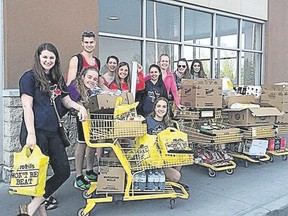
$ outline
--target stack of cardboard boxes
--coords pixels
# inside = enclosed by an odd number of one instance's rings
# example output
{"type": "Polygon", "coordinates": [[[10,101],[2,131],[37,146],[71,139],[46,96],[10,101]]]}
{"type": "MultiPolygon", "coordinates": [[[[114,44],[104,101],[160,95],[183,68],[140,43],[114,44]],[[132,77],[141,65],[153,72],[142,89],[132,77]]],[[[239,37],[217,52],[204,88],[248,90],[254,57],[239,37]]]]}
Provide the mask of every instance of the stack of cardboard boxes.
{"type": "Polygon", "coordinates": [[[181,85],[181,92],[180,103],[188,108],[197,109],[221,109],[222,107],[222,80],[220,79],[201,79],[193,80],[183,79],[181,85]]]}
{"type": "Polygon", "coordinates": [[[276,120],[276,123],[288,123],[288,82],[287,84],[263,85],[262,88],[261,100],[260,101],[261,105],[266,106],[272,106],[278,108],[283,114],[282,116],[278,116],[276,120]]]}
{"type": "MultiPolygon", "coordinates": [[[[231,109],[224,109],[228,116],[228,121],[229,123],[241,128],[245,132],[243,135],[244,141],[238,150],[245,154],[250,155],[261,156],[265,154],[268,146],[268,142],[267,138],[262,138],[262,131],[265,132],[264,129],[265,127],[274,128],[275,123],[284,116],[282,112],[284,107],[283,103],[284,98],[279,96],[284,94],[281,92],[276,93],[275,90],[278,89],[271,86],[268,87],[264,86],[262,88],[262,94],[260,98],[260,106],[258,107],[248,106],[243,108],[231,109]],[[277,100],[281,100],[281,102],[275,103],[276,98],[268,95],[279,95],[277,100]],[[251,138],[247,138],[247,134],[249,132],[251,132],[251,138]],[[246,135],[246,138],[244,138],[244,134],[246,135]],[[276,106],[272,105],[276,103],[276,106]],[[279,110],[280,107],[282,110],[279,110]]],[[[251,95],[235,96],[227,97],[225,101],[226,105],[231,106],[232,103],[248,104],[253,103],[257,103],[260,95],[249,94],[251,95]]],[[[271,136],[275,136],[276,130],[272,131],[271,136]]]]}

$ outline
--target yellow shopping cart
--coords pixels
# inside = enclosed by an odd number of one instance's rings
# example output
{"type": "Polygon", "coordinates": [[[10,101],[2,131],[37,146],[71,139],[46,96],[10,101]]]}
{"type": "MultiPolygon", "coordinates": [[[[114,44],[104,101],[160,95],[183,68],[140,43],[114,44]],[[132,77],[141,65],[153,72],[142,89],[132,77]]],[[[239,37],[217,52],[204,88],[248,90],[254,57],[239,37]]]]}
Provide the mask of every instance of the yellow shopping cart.
{"type": "MultiPolygon", "coordinates": [[[[121,195],[123,201],[143,200],[152,199],[170,199],[170,208],[173,208],[176,198],[188,199],[189,195],[182,185],[174,182],[165,182],[165,189],[157,191],[153,190],[144,190],[140,191],[135,189],[133,185],[135,175],[140,172],[151,169],[160,168],[153,165],[157,164],[161,164],[161,168],[194,164],[193,163],[193,154],[175,154],[171,155],[173,160],[150,164],[148,163],[143,163],[141,156],[134,145],[120,145],[120,138],[130,138],[141,137],[147,133],[146,121],[128,120],[117,120],[113,119],[113,115],[107,114],[90,114],[90,118],[86,121],[82,123],[83,125],[84,134],[87,145],[93,148],[111,148],[114,152],[125,172],[125,186],[123,191],[115,193],[121,195]],[[99,140],[106,140],[108,141],[99,143],[99,140]]],[[[99,193],[97,190],[97,182],[91,182],[91,186],[88,190],[84,190],[82,195],[86,200],[86,206],[78,210],[78,216],[88,216],[97,203],[113,202],[115,192],[109,191],[99,193]]],[[[157,160],[163,160],[158,158],[157,160]]]]}

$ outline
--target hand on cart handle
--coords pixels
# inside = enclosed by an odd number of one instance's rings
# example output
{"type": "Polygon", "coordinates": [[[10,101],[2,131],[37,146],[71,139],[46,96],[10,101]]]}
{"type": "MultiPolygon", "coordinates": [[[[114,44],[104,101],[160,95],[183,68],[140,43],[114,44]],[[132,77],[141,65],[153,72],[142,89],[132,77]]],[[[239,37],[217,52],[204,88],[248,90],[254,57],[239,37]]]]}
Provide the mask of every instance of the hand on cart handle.
{"type": "Polygon", "coordinates": [[[180,104],[177,108],[182,111],[186,109],[186,107],[185,106],[180,104]]]}
{"type": "Polygon", "coordinates": [[[80,105],[79,108],[78,112],[78,116],[80,121],[86,121],[87,119],[87,111],[84,106],[80,105]]]}

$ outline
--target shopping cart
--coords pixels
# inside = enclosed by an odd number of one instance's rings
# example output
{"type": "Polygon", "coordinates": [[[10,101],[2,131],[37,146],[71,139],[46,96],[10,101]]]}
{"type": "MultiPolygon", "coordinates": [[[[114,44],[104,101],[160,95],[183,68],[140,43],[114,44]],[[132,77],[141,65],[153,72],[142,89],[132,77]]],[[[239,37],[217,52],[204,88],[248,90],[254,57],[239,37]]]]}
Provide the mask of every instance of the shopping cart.
{"type": "MultiPolygon", "coordinates": [[[[133,182],[135,174],[150,169],[180,166],[193,164],[193,155],[189,154],[174,154],[168,155],[173,159],[162,161],[154,161],[153,164],[145,163],[134,146],[125,145],[125,147],[121,146],[120,142],[120,138],[128,138],[126,137],[134,138],[143,136],[147,131],[147,127],[145,121],[129,120],[117,120],[113,119],[113,115],[105,114],[90,114],[90,119],[82,123],[86,142],[89,147],[96,148],[111,148],[114,152],[121,165],[125,171],[126,178],[124,191],[117,193],[120,194],[123,201],[128,201],[152,199],[170,199],[170,208],[173,208],[176,198],[188,199],[189,195],[182,185],[174,182],[165,182],[165,189],[160,191],[147,190],[141,191],[135,190],[133,182]],[[99,140],[107,140],[109,141],[99,143],[99,140]]],[[[115,193],[106,192],[99,194],[97,191],[97,182],[91,182],[91,186],[88,190],[84,190],[82,195],[86,200],[86,206],[78,210],[78,216],[88,216],[97,203],[113,202],[115,193]],[[94,193],[96,197],[93,197],[94,193]]]]}
{"type": "MultiPolygon", "coordinates": [[[[204,149],[209,148],[213,150],[217,157],[217,152],[223,152],[222,147],[223,145],[231,143],[239,143],[242,139],[242,135],[240,129],[234,127],[230,127],[218,124],[215,125],[216,128],[223,128],[215,130],[214,129],[202,131],[198,128],[204,123],[201,121],[196,121],[192,122],[180,122],[179,124],[180,130],[188,134],[189,143],[193,144],[195,150],[199,146],[204,149]]],[[[221,171],[225,171],[227,175],[232,175],[236,167],[236,163],[234,162],[232,157],[227,157],[227,159],[223,158],[219,160],[214,160],[209,163],[202,160],[198,162],[195,158],[195,164],[208,168],[208,174],[211,178],[216,177],[217,172],[221,171]]]]}

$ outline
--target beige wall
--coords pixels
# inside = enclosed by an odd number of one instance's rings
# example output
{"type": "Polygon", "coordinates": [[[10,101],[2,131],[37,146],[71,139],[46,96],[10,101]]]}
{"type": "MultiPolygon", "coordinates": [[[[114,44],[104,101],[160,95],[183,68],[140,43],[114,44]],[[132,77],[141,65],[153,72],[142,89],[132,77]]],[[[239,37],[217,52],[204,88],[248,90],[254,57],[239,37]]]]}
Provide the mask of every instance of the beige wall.
{"type": "Polygon", "coordinates": [[[98,0],[71,0],[67,1],[51,0],[4,0],[4,59],[5,64],[4,85],[4,89],[18,88],[18,81],[23,72],[31,68],[33,61],[33,56],[36,49],[42,42],[51,42],[57,47],[60,54],[61,61],[63,72],[66,73],[68,66],[68,61],[72,55],[81,51],[81,33],[85,30],[92,30],[98,33],[98,0]]]}
{"type": "Polygon", "coordinates": [[[265,66],[265,71],[264,82],[267,83],[284,82],[284,81],[288,82],[288,68],[287,64],[288,56],[288,48],[287,44],[288,32],[288,0],[279,0],[275,1],[271,0],[273,1],[269,1],[269,13],[268,22],[266,28],[266,38],[265,43],[266,47],[265,66]]]}
{"type": "Polygon", "coordinates": [[[200,5],[206,7],[223,11],[228,11],[232,13],[244,15],[246,16],[264,20],[267,20],[268,2],[268,0],[177,0],[180,1],[190,3],[197,5],[200,5]]]}

